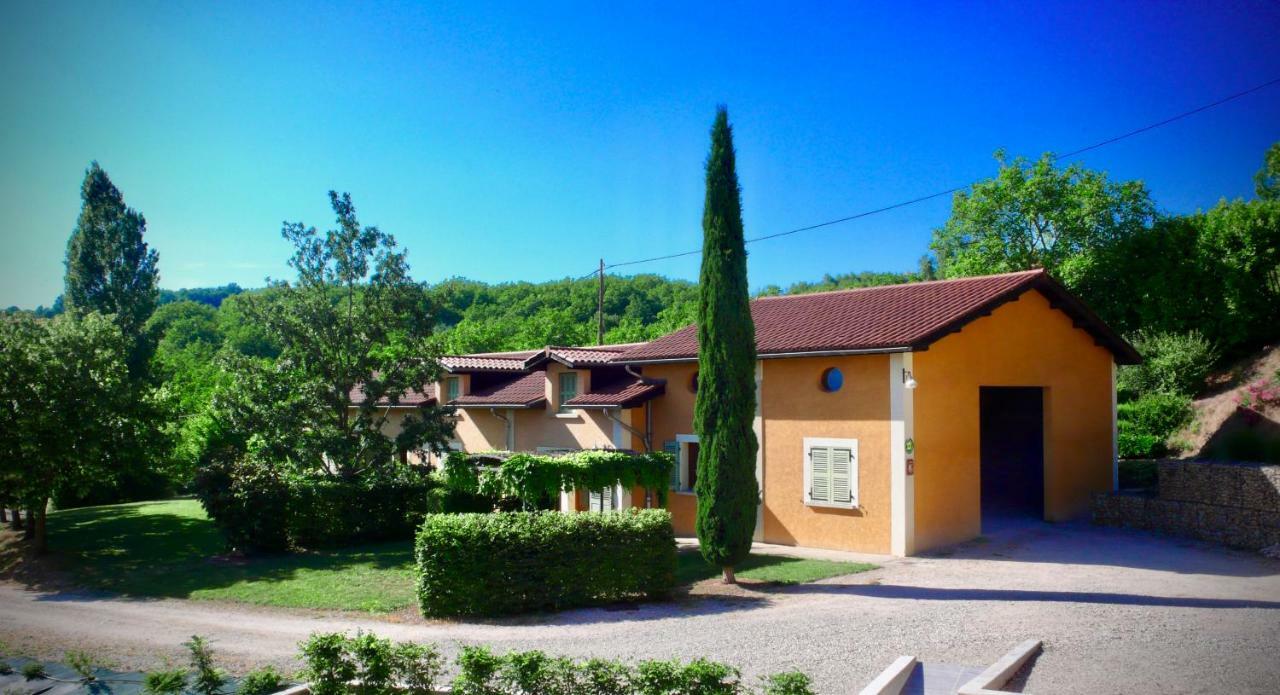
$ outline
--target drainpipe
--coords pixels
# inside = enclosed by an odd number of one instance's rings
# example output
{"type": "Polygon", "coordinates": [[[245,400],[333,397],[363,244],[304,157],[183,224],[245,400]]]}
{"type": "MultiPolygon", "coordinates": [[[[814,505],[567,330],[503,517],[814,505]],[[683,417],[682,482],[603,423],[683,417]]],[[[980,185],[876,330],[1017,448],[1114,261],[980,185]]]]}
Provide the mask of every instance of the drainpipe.
{"type": "Polygon", "coordinates": [[[510,417],[498,413],[498,408],[489,408],[490,413],[496,418],[503,421],[505,425],[504,429],[505,435],[505,445],[508,451],[514,450],[513,424],[510,417]]]}
{"type": "MultiPolygon", "coordinates": [[[[639,430],[633,426],[624,422],[614,414],[614,409],[610,408],[603,409],[607,418],[620,426],[634,436],[640,439],[645,452],[651,451],[651,445],[648,433],[639,430]]],[[[646,413],[646,424],[647,422],[648,410],[646,413]]],[[[645,428],[648,429],[647,423],[645,428]]]]}

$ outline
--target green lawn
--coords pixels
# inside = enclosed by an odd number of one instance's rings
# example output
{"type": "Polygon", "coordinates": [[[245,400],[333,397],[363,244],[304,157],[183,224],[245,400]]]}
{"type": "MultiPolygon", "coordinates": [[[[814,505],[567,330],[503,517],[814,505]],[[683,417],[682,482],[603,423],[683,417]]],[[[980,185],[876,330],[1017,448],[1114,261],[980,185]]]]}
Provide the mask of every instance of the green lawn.
{"type": "MultiPolygon", "coordinates": [[[[377,612],[392,612],[415,604],[411,545],[409,541],[232,561],[217,557],[224,549],[220,535],[196,500],[171,500],[74,509],[49,514],[50,547],[60,554],[81,584],[125,595],[235,601],[263,605],[377,612]]],[[[873,565],[754,555],[738,569],[738,577],[757,581],[797,583],[873,569],[873,565]]],[[[718,575],[717,569],[705,563],[696,552],[681,552],[676,576],[683,585],[718,575]]]]}
{"type": "Polygon", "coordinates": [[[411,545],[409,541],[258,558],[238,564],[211,559],[223,551],[222,539],[198,502],[188,499],[75,509],[52,513],[49,518],[50,548],[69,557],[67,564],[84,585],[128,595],[228,600],[264,605],[387,612],[414,604],[411,545]]]}
{"type": "MultiPolygon", "coordinates": [[[[878,568],[875,564],[793,558],[774,555],[751,555],[734,571],[738,579],[784,584],[798,584],[836,576],[858,573],[878,568]]],[[[681,585],[720,576],[721,572],[718,568],[707,563],[696,550],[681,552],[678,557],[677,580],[681,585]]]]}

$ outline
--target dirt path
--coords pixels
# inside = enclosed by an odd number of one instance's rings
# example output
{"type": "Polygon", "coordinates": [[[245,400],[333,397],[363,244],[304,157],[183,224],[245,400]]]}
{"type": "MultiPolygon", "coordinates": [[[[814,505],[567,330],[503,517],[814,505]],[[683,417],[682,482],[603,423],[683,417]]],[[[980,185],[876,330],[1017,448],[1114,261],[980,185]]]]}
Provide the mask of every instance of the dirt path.
{"type": "Polygon", "coordinates": [[[1043,639],[1047,648],[1030,674],[1026,690],[1039,693],[1070,692],[1275,692],[1280,671],[1280,563],[1252,555],[1121,531],[1075,526],[1036,525],[994,534],[988,541],[964,546],[949,556],[907,559],[876,571],[734,600],[707,599],[681,604],[651,605],[628,611],[581,610],[517,622],[471,623],[397,622],[349,614],[326,615],[177,600],[123,600],[78,593],[35,593],[14,585],[0,585],[0,637],[12,647],[52,658],[71,647],[111,656],[120,667],[147,667],[180,655],[175,646],[194,633],[210,636],[224,661],[239,667],[268,661],[291,667],[297,643],[313,631],[367,629],[392,638],[438,642],[451,655],[458,642],[486,642],[498,650],[537,648],[571,656],[712,658],[740,665],[749,676],[798,667],[816,677],[823,693],[855,692],[899,654],[914,654],[927,661],[972,665],[987,664],[1017,642],[1032,637],[1043,639]]]}

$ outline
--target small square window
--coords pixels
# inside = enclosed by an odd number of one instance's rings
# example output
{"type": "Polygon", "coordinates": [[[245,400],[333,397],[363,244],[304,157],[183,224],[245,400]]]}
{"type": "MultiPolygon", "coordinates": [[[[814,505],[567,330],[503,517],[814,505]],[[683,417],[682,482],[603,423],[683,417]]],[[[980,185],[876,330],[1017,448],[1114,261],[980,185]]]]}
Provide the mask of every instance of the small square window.
{"type": "Polygon", "coordinates": [[[852,439],[804,438],[805,487],[803,500],[807,505],[846,508],[858,507],[858,440],[852,439]]]}

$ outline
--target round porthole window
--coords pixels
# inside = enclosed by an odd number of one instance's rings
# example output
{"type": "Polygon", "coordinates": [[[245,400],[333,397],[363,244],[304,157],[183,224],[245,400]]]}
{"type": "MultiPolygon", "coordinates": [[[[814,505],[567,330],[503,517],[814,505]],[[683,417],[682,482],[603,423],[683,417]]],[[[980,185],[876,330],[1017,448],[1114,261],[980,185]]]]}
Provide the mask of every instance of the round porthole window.
{"type": "Polygon", "coordinates": [[[840,390],[843,385],[843,375],[840,369],[832,367],[823,371],[821,378],[821,386],[824,391],[829,392],[835,392],[840,390]]]}

